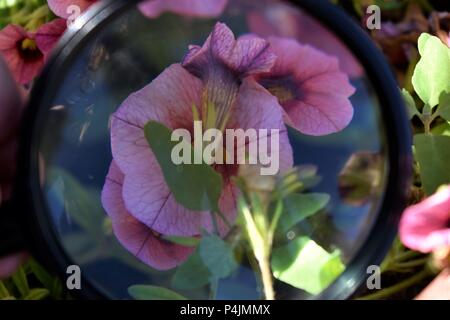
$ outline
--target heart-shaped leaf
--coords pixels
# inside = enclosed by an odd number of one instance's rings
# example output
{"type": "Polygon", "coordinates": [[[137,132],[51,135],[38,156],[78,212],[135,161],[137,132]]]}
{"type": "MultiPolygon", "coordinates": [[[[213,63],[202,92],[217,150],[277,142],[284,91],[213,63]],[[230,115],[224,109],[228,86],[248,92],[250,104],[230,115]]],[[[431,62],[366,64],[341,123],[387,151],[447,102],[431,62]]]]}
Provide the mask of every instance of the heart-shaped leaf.
{"type": "Polygon", "coordinates": [[[412,80],[413,85],[415,90],[424,103],[432,108],[438,105],[440,96],[443,92],[450,92],[450,49],[438,38],[424,32],[420,37],[418,43],[421,58],[416,67],[412,80]]]}
{"type": "Polygon", "coordinates": [[[175,165],[171,157],[173,148],[179,143],[171,141],[171,130],[158,122],[150,121],[145,126],[144,130],[146,138],[163,172],[166,182],[178,203],[191,210],[202,211],[218,211],[218,202],[222,191],[223,183],[221,175],[215,171],[212,167],[206,164],[185,164],[175,165]]]}
{"type": "Polygon", "coordinates": [[[178,267],[172,279],[172,284],[175,288],[183,290],[187,290],[199,288],[206,285],[210,282],[211,274],[208,268],[203,261],[198,251],[191,255],[187,261],[178,267]]]}
{"type": "Polygon", "coordinates": [[[330,200],[330,196],[326,194],[314,193],[309,194],[292,194],[288,196],[284,200],[284,209],[279,221],[278,226],[278,232],[285,233],[297,224],[307,218],[313,215],[325,207],[330,200]]]}
{"type": "Polygon", "coordinates": [[[213,279],[222,279],[228,277],[238,266],[235,260],[233,253],[232,248],[219,237],[215,235],[208,235],[203,237],[199,247],[199,252],[202,259],[204,263],[207,267],[212,275],[213,279]]]}
{"type": "Polygon", "coordinates": [[[300,237],[295,239],[285,246],[274,250],[272,254],[271,264],[274,277],[297,288],[302,289],[312,294],[319,294],[325,289],[344,271],[345,267],[340,258],[340,253],[337,251],[330,254],[308,237],[300,237]]]}

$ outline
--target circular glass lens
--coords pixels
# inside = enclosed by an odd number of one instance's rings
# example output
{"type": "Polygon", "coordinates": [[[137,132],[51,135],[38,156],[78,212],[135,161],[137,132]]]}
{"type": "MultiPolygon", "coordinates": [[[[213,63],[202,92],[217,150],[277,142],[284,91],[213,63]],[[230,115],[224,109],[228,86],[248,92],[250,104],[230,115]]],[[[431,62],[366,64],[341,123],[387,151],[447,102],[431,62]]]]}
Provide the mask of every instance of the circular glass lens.
{"type": "Polygon", "coordinates": [[[150,0],[131,5],[93,30],[75,47],[52,84],[51,101],[42,112],[45,118],[37,144],[41,170],[41,193],[52,229],[71,263],[80,266],[84,278],[104,296],[112,299],[184,296],[189,299],[311,299],[324,292],[345,270],[367,239],[380,212],[389,172],[387,142],[379,98],[364,68],[344,43],[316,19],[293,4],[281,1],[228,0],[187,2],[150,0]]]}

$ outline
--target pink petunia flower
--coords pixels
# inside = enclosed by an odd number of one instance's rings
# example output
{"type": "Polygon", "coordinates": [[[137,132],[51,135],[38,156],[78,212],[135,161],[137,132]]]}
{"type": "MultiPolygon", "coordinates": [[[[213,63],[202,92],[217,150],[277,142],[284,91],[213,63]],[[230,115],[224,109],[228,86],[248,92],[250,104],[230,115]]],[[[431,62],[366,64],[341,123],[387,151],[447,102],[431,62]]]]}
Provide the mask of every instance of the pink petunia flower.
{"type": "MultiPolygon", "coordinates": [[[[229,0],[149,0],[147,1],[142,1],[139,5],[140,11],[146,16],[150,18],[156,18],[165,12],[171,12],[185,16],[198,17],[212,17],[219,16],[225,8],[229,0]]],[[[67,19],[74,13],[70,10],[71,6],[77,6],[82,14],[83,12],[93,4],[100,0],[48,0],[48,4],[51,10],[60,17],[67,19]]]]}
{"type": "Polygon", "coordinates": [[[327,55],[307,45],[302,45],[291,39],[272,37],[268,39],[272,49],[278,57],[276,64],[270,71],[256,76],[258,82],[278,98],[287,115],[287,122],[304,134],[318,136],[338,132],[345,128],[350,122],[353,116],[353,108],[349,98],[355,91],[346,74],[340,71],[337,59],[327,55]]]}
{"type": "Polygon", "coordinates": [[[70,10],[73,8],[79,8],[79,13],[84,12],[88,8],[94,3],[99,0],[48,0],[48,5],[51,10],[58,16],[62,18],[67,19],[77,11],[70,10]]]}
{"type": "MultiPolygon", "coordinates": [[[[114,231],[121,243],[141,260],[154,268],[163,270],[172,268],[183,262],[192,250],[181,246],[168,243],[162,236],[198,236],[202,229],[213,230],[210,212],[193,212],[178,204],[166,183],[160,167],[145,138],[143,128],[149,120],[157,121],[172,129],[184,128],[193,133],[193,106],[197,106],[201,119],[206,120],[204,104],[216,107],[214,123],[230,129],[280,129],[280,171],[293,167],[293,158],[281,109],[275,97],[248,76],[254,72],[269,69],[274,59],[263,39],[235,39],[231,31],[223,24],[218,23],[203,47],[192,46],[182,65],[174,64],[169,67],[150,84],[127,98],[114,115],[111,126],[111,138],[113,161],[102,194],[103,204],[113,223],[114,231]]],[[[238,172],[238,165],[215,165],[214,169],[222,175],[224,182],[224,189],[219,201],[220,209],[231,223],[235,220],[237,189],[231,178],[238,172]]],[[[228,230],[221,222],[219,228],[223,236],[228,230]]]]}
{"type": "Polygon", "coordinates": [[[442,248],[450,246],[450,186],[447,186],[423,201],[406,209],[402,217],[400,224],[400,238],[404,245],[410,248],[424,253],[428,253],[442,248]]]}
{"type": "Polygon", "coordinates": [[[42,68],[52,49],[66,29],[66,25],[64,19],[57,19],[49,23],[43,25],[35,32],[29,32],[17,25],[9,25],[0,31],[0,53],[4,58],[16,80],[21,84],[27,84],[35,78],[42,68]]]}
{"type": "Polygon", "coordinates": [[[307,14],[285,3],[275,3],[271,1],[270,4],[265,6],[255,3],[255,7],[247,15],[247,21],[251,32],[263,37],[275,36],[292,38],[302,43],[310,45],[332,56],[338,57],[340,69],[352,78],[357,78],[363,75],[364,71],[362,66],[349,49],[331,32],[324,26],[307,14]]]}

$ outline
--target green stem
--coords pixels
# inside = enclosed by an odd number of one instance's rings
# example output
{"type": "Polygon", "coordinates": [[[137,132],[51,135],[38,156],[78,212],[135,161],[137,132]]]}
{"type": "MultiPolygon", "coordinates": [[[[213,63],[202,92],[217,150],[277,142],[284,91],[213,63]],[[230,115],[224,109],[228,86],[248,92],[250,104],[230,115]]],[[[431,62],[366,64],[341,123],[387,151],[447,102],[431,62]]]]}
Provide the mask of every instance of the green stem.
{"type": "Polygon", "coordinates": [[[211,280],[210,289],[210,294],[209,299],[212,300],[216,300],[217,296],[218,286],[218,281],[217,279],[213,279],[211,280]]]}
{"type": "Polygon", "coordinates": [[[405,269],[406,268],[412,268],[420,266],[426,264],[428,261],[428,257],[420,259],[405,262],[394,265],[395,268],[405,269]]]}
{"type": "Polygon", "coordinates": [[[273,286],[273,281],[271,269],[270,264],[270,259],[268,255],[266,255],[262,258],[258,260],[261,272],[261,274],[264,290],[266,300],[275,300],[275,294],[273,286]]]}
{"type": "Polygon", "coordinates": [[[416,257],[421,255],[422,254],[416,251],[406,251],[394,257],[393,261],[396,262],[402,262],[409,259],[416,257]]]}
{"type": "Polygon", "coordinates": [[[431,275],[431,273],[428,269],[424,269],[419,273],[395,285],[378,291],[372,294],[357,298],[356,300],[381,300],[410,287],[420,282],[425,279],[431,275]]]}
{"type": "Polygon", "coordinates": [[[391,256],[388,261],[387,259],[385,264],[384,262],[381,267],[381,272],[383,273],[389,271],[397,271],[397,269],[398,265],[408,260],[422,255],[421,253],[414,251],[410,251],[408,250],[397,255],[391,256]]]}
{"type": "Polygon", "coordinates": [[[275,232],[280,218],[283,211],[283,202],[280,200],[278,200],[276,206],[274,215],[270,224],[268,236],[269,237],[269,241],[270,247],[272,246],[273,238],[273,236],[275,232]]]}

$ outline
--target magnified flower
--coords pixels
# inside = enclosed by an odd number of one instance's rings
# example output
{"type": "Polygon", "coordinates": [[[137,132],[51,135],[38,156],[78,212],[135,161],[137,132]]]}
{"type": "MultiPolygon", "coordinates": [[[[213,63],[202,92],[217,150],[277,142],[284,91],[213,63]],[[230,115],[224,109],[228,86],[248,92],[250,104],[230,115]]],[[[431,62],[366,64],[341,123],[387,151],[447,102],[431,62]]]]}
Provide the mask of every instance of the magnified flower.
{"type": "Polygon", "coordinates": [[[255,77],[260,84],[277,97],[288,117],[287,122],[301,132],[307,134],[317,136],[338,132],[345,128],[350,122],[353,116],[353,108],[349,98],[355,91],[346,74],[340,71],[338,60],[321,52],[307,45],[302,45],[294,40],[284,38],[270,37],[269,41],[272,49],[278,58],[273,68],[268,72],[260,74],[255,77]]]}
{"type": "Polygon", "coordinates": [[[446,247],[450,247],[450,185],[441,189],[435,194],[418,204],[412,206],[405,210],[400,225],[400,237],[405,246],[424,253],[428,253],[446,247]]]}
{"type": "Polygon", "coordinates": [[[195,17],[204,17],[206,18],[219,16],[224,10],[229,0],[149,0],[151,1],[146,1],[139,5],[141,12],[149,18],[155,18],[165,12],[172,12],[181,15],[195,17]]]}
{"type": "MultiPolygon", "coordinates": [[[[193,106],[214,106],[216,113],[212,123],[221,125],[223,129],[280,129],[280,171],[291,167],[293,162],[292,153],[283,121],[282,110],[274,97],[252,79],[243,77],[258,70],[264,70],[270,66],[270,54],[266,53],[267,45],[262,39],[235,40],[233,35],[225,25],[219,23],[203,47],[192,47],[184,62],[185,68],[179,64],[171,65],[150,84],[129,97],[113,116],[111,128],[112,151],[114,160],[104,188],[102,198],[104,206],[113,221],[114,230],[122,244],[146,263],[157,269],[166,269],[176,266],[191,252],[166,243],[162,236],[199,236],[201,229],[212,230],[211,214],[207,212],[195,212],[187,209],[177,203],[165,180],[161,169],[144,135],[144,126],[149,120],[157,121],[172,129],[186,129],[193,133],[193,106]],[[119,213],[112,211],[121,204],[125,205],[119,213]],[[112,191],[112,182],[116,187],[112,191]]],[[[213,165],[214,169],[222,175],[224,183],[223,191],[219,201],[219,207],[229,222],[233,223],[236,213],[236,203],[237,189],[231,178],[238,173],[238,165],[213,165]]],[[[206,121],[208,108],[203,107],[196,109],[202,120],[206,121]]],[[[219,219],[219,228],[223,236],[228,230],[219,219]]]]}
{"type": "Polygon", "coordinates": [[[27,84],[36,77],[42,68],[45,60],[63,32],[65,31],[66,27],[63,19],[57,19],[49,23],[43,25],[35,32],[29,32],[17,25],[9,25],[0,31],[0,51],[17,81],[22,84],[27,84]]]}

